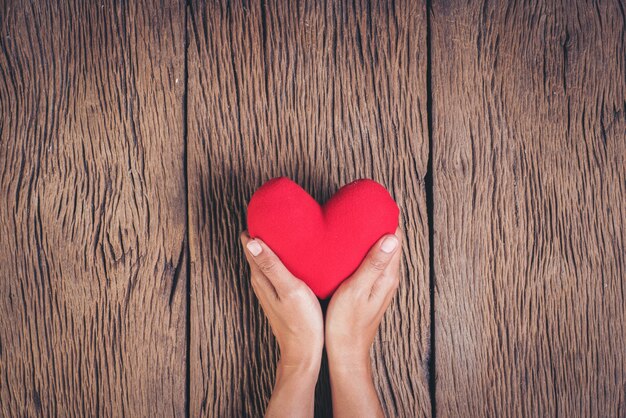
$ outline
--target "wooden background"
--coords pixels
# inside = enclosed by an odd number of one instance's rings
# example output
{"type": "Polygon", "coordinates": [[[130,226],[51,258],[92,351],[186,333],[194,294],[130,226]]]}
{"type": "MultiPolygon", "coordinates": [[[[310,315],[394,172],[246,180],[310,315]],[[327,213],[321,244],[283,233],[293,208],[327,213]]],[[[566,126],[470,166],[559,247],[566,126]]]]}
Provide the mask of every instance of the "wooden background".
{"type": "MultiPolygon", "coordinates": [[[[246,203],[255,189],[272,176],[289,175],[321,202],[354,178],[370,177],[384,184],[399,204],[406,239],[401,287],[383,322],[372,353],[377,388],[388,416],[509,416],[626,417],[626,5],[621,1],[506,2],[435,0],[292,2],[286,0],[201,2],[107,1],[28,2],[0,0],[0,416],[261,416],[270,396],[278,352],[271,331],[248,283],[248,271],[237,236],[245,227],[246,203]]],[[[316,416],[331,415],[328,369],[324,362],[317,389],[316,416]]]]}

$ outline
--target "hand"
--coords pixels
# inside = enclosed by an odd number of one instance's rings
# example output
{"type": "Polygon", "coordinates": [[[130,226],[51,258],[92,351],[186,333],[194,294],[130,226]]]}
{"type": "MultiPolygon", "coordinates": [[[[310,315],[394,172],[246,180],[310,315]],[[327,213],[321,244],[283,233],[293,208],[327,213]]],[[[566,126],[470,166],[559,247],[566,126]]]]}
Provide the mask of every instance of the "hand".
{"type": "Polygon", "coordinates": [[[314,402],[314,391],[320,367],[324,341],[324,329],[323,316],[318,299],[306,284],[291,274],[271,249],[258,238],[252,240],[245,230],[240,236],[246,258],[250,266],[252,287],[267,317],[280,348],[280,358],[277,370],[275,387],[266,412],[266,416],[313,416],[314,402]]]}
{"type": "Polygon", "coordinates": [[[398,228],[394,234],[384,235],[371,249],[355,273],[343,282],[331,298],[326,315],[325,339],[329,365],[334,416],[384,416],[373,382],[371,367],[370,350],[384,313],[396,292],[399,282],[399,274],[401,254],[401,234],[398,228]]]}

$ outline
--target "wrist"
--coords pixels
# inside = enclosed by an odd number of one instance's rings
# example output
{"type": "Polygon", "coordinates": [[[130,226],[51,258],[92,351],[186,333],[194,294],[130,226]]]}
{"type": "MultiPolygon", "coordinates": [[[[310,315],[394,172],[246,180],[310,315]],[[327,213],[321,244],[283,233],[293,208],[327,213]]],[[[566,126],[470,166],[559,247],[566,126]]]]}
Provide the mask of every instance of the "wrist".
{"type": "Polygon", "coordinates": [[[348,345],[331,345],[326,348],[329,366],[331,370],[353,372],[371,371],[371,360],[369,347],[362,347],[356,344],[348,345]]]}
{"type": "Polygon", "coordinates": [[[370,359],[364,360],[362,356],[358,358],[335,357],[329,358],[329,367],[330,383],[333,402],[333,411],[336,416],[361,416],[384,417],[374,382],[372,366],[370,359]]]}
{"type": "Polygon", "coordinates": [[[278,370],[285,374],[294,374],[306,377],[310,377],[314,376],[316,380],[321,366],[321,361],[322,353],[313,352],[309,353],[291,353],[287,352],[281,355],[278,364],[278,370]]]}
{"type": "Polygon", "coordinates": [[[293,363],[286,362],[282,355],[276,370],[276,375],[273,393],[267,408],[265,417],[279,417],[283,416],[300,417],[306,417],[313,416],[314,410],[314,405],[315,389],[319,373],[319,365],[314,361],[300,361],[293,363]]]}
{"type": "Polygon", "coordinates": [[[320,366],[314,363],[309,363],[287,364],[281,359],[278,363],[276,371],[276,387],[292,387],[294,391],[292,394],[294,395],[298,392],[298,397],[313,395],[319,375],[320,366]]]}
{"type": "Polygon", "coordinates": [[[369,355],[365,356],[334,356],[328,355],[328,366],[330,374],[337,376],[351,376],[355,378],[360,377],[366,377],[372,375],[372,364],[369,355]]]}

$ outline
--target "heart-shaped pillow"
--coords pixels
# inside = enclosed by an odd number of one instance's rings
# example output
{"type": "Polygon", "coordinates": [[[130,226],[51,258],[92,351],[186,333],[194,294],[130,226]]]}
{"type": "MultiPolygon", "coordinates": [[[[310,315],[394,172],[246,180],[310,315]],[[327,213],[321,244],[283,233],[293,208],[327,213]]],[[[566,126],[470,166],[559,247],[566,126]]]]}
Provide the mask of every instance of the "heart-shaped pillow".
{"type": "Polygon", "coordinates": [[[273,250],[291,273],[306,283],[319,298],[324,299],[330,296],[342,282],[356,270],[373,244],[385,234],[394,233],[398,225],[399,208],[386,189],[378,183],[369,179],[360,179],[344,186],[322,206],[297,184],[286,177],[279,177],[268,181],[255,192],[248,205],[247,214],[248,233],[253,238],[259,237],[273,250]]]}

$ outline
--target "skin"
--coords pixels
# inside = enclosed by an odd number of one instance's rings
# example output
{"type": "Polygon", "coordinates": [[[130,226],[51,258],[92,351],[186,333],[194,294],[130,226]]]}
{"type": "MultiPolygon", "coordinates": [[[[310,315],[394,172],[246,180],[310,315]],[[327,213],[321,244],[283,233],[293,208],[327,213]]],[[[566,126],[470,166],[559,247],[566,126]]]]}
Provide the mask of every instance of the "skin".
{"type": "Polygon", "coordinates": [[[320,367],[324,341],[324,324],[322,312],[318,299],[306,284],[291,274],[267,245],[259,239],[251,240],[248,234],[246,230],[240,236],[250,268],[252,287],[268,319],[280,349],[280,358],[277,369],[275,386],[266,411],[266,417],[312,417],[314,410],[314,391],[320,367]]]}
{"type": "Polygon", "coordinates": [[[383,237],[374,245],[355,273],[343,282],[333,295],[329,304],[326,316],[325,337],[329,366],[334,417],[385,417],[373,383],[370,354],[370,350],[382,318],[398,288],[401,253],[401,233],[397,229],[395,235],[383,237]],[[396,239],[397,244],[389,253],[384,251],[382,245],[387,238],[396,239]]]}
{"type": "Polygon", "coordinates": [[[311,417],[314,411],[314,391],[320,367],[323,348],[325,342],[329,365],[334,417],[384,416],[373,382],[370,355],[370,350],[382,318],[398,288],[402,237],[399,229],[393,234],[386,235],[374,244],[357,270],[340,285],[330,300],[324,321],[319,301],[306,284],[291,274],[268,246],[259,239],[252,240],[245,230],[240,236],[246,257],[250,266],[252,286],[267,317],[280,348],[281,353],[276,375],[276,382],[266,412],[266,417],[280,416],[311,417]]]}

